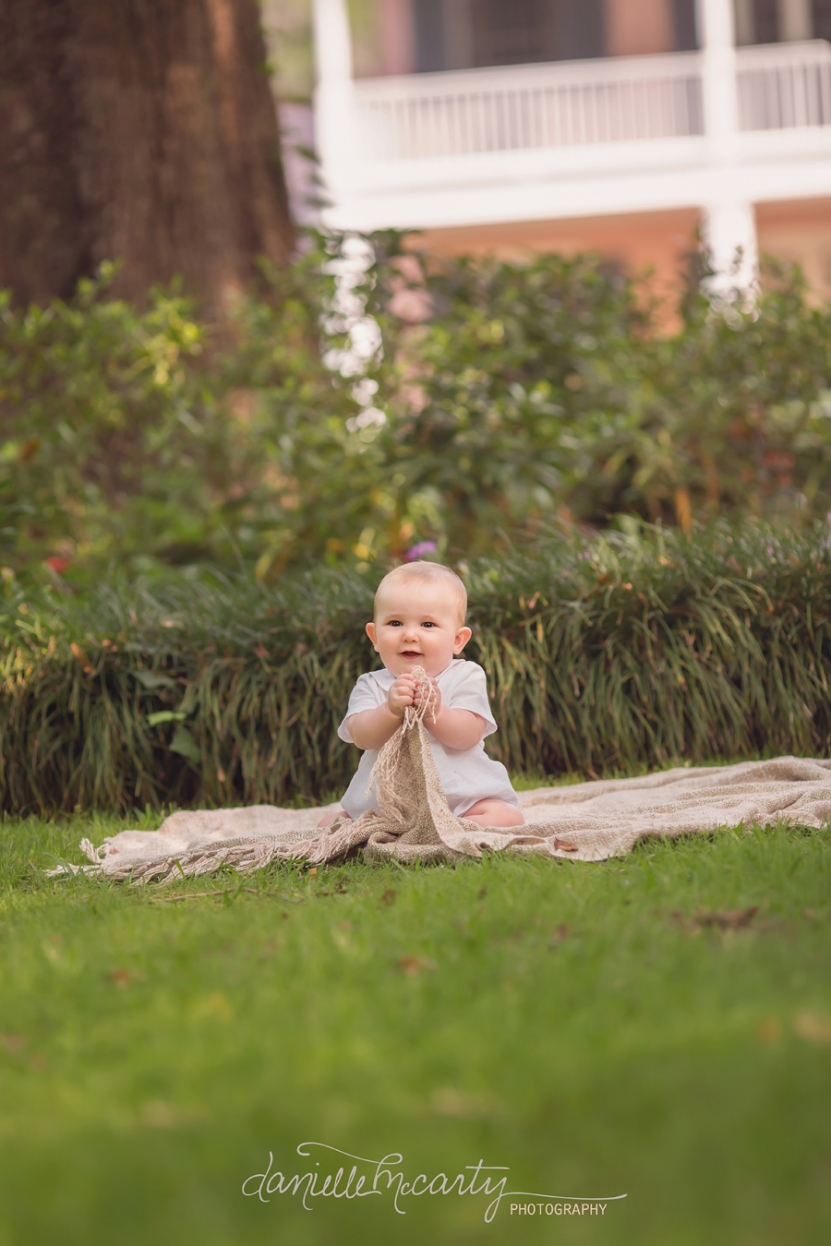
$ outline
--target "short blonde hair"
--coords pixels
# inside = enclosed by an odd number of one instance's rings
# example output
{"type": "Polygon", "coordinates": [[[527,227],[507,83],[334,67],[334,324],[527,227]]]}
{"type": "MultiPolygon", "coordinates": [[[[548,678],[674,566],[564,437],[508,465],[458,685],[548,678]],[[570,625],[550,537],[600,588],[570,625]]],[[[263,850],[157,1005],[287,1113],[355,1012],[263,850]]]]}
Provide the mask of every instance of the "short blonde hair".
{"type": "Polygon", "coordinates": [[[397,566],[383,577],[376,591],[374,612],[377,616],[378,600],[383,588],[391,582],[395,584],[409,580],[444,584],[451,588],[458,604],[460,622],[464,624],[467,610],[467,593],[463,581],[452,569],[441,564],[421,560],[397,566]]]}

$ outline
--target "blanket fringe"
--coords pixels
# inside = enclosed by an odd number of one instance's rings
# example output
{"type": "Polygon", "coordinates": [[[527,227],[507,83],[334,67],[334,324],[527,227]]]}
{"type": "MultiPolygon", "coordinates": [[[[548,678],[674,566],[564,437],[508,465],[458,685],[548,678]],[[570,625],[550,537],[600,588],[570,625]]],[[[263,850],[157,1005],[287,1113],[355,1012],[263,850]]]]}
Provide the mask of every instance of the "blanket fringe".
{"type": "MultiPolygon", "coordinates": [[[[64,864],[48,872],[51,876],[86,874],[139,885],[151,882],[162,885],[215,872],[225,866],[245,875],[275,862],[318,864],[341,861],[360,853],[365,861],[450,863],[502,851],[541,855],[560,860],[599,861],[627,853],[642,836],[690,834],[726,827],[787,821],[817,827],[831,823],[831,760],[784,758],[719,767],[682,768],[627,780],[596,781],[567,788],[543,788],[524,794],[521,805],[531,816],[519,833],[505,828],[485,828],[451,813],[441,787],[423,721],[430,702],[425,697],[420,705],[407,710],[400,728],[380,751],[373,772],[380,812],[368,811],[355,820],[340,818],[321,830],[313,826],[313,815],[268,807],[170,815],[158,832],[123,831],[96,848],[87,838],[80,843],[88,865],[64,864]]],[[[422,688],[430,685],[422,670],[422,688]]]]}

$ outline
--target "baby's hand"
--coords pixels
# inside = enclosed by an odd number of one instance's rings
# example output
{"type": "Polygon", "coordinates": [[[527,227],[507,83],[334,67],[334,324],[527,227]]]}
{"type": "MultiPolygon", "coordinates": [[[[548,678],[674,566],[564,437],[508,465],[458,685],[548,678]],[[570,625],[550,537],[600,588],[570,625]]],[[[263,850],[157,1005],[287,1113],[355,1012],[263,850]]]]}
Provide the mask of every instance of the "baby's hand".
{"type": "Polygon", "coordinates": [[[420,688],[416,691],[414,703],[420,705],[427,701],[427,712],[434,720],[441,706],[441,692],[435,680],[431,680],[429,688],[420,688]]]}
{"type": "Polygon", "coordinates": [[[403,718],[407,708],[413,705],[415,696],[416,682],[412,675],[405,674],[398,677],[390,687],[387,700],[388,708],[396,717],[403,718]]]}

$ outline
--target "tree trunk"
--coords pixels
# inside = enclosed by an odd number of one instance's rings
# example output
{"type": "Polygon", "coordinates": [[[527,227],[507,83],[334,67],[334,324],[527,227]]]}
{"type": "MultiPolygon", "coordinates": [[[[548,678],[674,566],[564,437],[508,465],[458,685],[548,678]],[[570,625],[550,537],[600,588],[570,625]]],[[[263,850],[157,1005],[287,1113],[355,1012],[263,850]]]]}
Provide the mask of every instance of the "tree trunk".
{"type": "Polygon", "coordinates": [[[69,296],[80,277],[92,275],[105,259],[122,262],[112,292],[138,301],[151,285],[182,275],[185,291],[199,297],[206,313],[221,316],[234,296],[255,278],[258,255],[283,265],[294,245],[257,0],[0,0],[0,283],[20,303],[69,296]]]}

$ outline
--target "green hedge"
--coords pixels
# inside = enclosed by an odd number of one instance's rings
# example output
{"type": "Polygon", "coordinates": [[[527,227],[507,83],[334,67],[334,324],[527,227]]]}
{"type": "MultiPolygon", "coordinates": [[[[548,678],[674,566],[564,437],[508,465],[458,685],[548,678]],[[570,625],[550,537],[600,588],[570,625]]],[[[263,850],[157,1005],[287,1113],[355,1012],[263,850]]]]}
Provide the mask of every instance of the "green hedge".
{"type": "MultiPolygon", "coordinates": [[[[494,754],[516,771],[599,773],[684,759],[799,753],[824,756],[829,746],[831,555],[826,527],[795,537],[757,524],[736,532],[719,526],[689,534],[652,528],[585,541],[569,529],[507,558],[460,567],[469,584],[474,635],[466,653],[486,666],[500,731],[490,742],[494,754]]],[[[362,632],[371,608],[373,583],[365,576],[323,569],[270,587],[251,581],[180,584],[162,591],[102,585],[84,602],[56,592],[29,598],[7,595],[0,619],[2,689],[0,693],[0,807],[16,812],[246,802],[288,803],[341,790],[357,762],[356,750],[337,741],[336,730],[354,680],[374,657],[362,632]]]]}

